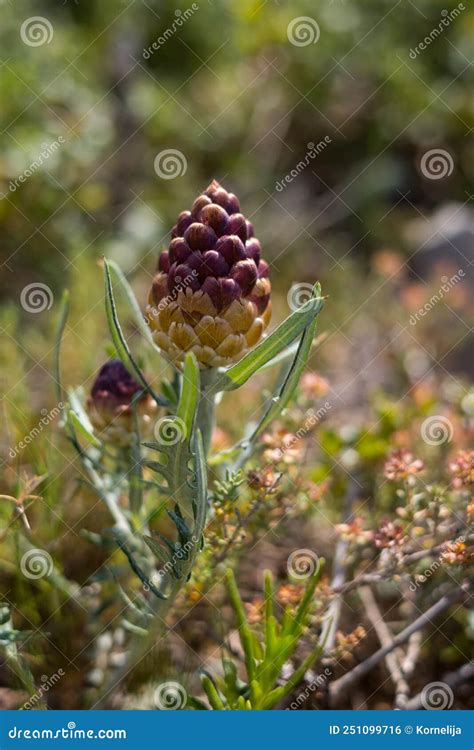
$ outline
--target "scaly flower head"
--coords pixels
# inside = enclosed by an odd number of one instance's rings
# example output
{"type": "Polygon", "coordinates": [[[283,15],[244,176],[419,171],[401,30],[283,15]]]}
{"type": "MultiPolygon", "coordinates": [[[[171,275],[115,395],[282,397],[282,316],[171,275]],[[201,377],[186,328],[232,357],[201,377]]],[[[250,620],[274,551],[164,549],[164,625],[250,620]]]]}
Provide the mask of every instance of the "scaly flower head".
{"type": "Polygon", "coordinates": [[[240,213],[239,200],[213,180],[205,192],[196,198],[190,211],[182,211],[173,230],[169,249],[162,252],[148,300],[147,318],[157,344],[171,361],[177,364],[182,363],[186,352],[193,350],[201,368],[227,366],[237,361],[259,341],[270,320],[271,310],[268,264],[262,259],[260,243],[254,236],[252,224],[240,213]]]}
{"type": "Polygon", "coordinates": [[[87,401],[87,411],[91,422],[102,438],[108,442],[123,446],[129,443],[134,430],[134,420],[132,404],[132,399],[136,404],[137,415],[141,426],[148,426],[157,408],[156,403],[148,393],[139,394],[142,389],[125,367],[121,360],[111,359],[102,366],[94,382],[90,396],[87,401]]]}

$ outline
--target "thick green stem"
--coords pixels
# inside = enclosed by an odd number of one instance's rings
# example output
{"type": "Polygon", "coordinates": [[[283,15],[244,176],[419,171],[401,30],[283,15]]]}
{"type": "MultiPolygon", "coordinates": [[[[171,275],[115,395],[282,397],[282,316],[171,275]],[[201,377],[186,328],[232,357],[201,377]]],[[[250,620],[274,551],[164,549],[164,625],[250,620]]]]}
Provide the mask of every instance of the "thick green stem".
{"type": "Polygon", "coordinates": [[[206,459],[208,456],[211,448],[212,436],[215,425],[215,404],[216,396],[212,388],[216,381],[218,373],[215,369],[201,371],[201,383],[200,394],[196,418],[196,425],[201,431],[206,459]]]}

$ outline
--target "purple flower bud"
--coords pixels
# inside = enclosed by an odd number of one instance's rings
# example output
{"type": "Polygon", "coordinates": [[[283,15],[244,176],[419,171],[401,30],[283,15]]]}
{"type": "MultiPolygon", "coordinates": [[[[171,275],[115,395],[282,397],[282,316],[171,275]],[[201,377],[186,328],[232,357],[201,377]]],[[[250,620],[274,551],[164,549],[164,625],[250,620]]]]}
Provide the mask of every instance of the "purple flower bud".
{"type": "Polygon", "coordinates": [[[162,253],[159,266],[160,270],[155,277],[147,306],[147,318],[157,343],[170,360],[181,365],[186,351],[193,350],[202,368],[226,366],[239,360],[248,349],[256,344],[267,326],[271,317],[270,284],[268,277],[268,265],[261,258],[261,246],[254,236],[253,225],[241,214],[238,198],[213,181],[194,202],[191,211],[183,211],[178,219],[168,253],[162,253]],[[171,297],[169,309],[158,306],[161,300],[171,297]],[[184,296],[178,293],[184,289],[184,296]]]}
{"type": "Polygon", "coordinates": [[[233,193],[229,193],[228,196],[228,203],[227,210],[229,214],[235,214],[239,212],[240,212],[240,204],[238,199],[233,193]]]}
{"type": "Polygon", "coordinates": [[[176,224],[178,236],[181,237],[184,235],[185,230],[189,227],[193,220],[192,216],[190,211],[184,211],[179,215],[177,224],[176,224]]]}
{"type": "Polygon", "coordinates": [[[222,255],[214,250],[204,252],[203,257],[203,261],[199,272],[199,276],[202,281],[209,276],[221,277],[226,275],[229,271],[229,267],[222,255]]]}
{"type": "Polygon", "coordinates": [[[217,241],[217,237],[213,229],[206,225],[194,221],[186,230],[184,234],[184,238],[193,251],[204,251],[213,248],[217,241]]]}
{"type": "Polygon", "coordinates": [[[212,202],[208,196],[203,194],[196,198],[192,206],[191,214],[194,220],[198,218],[200,212],[206,205],[210,205],[212,202]]]}
{"type": "Polygon", "coordinates": [[[170,267],[169,254],[168,250],[163,250],[160,255],[159,257],[158,264],[158,269],[163,272],[166,273],[168,272],[170,267]]]}
{"type": "Polygon", "coordinates": [[[200,285],[198,277],[193,273],[193,269],[187,264],[173,264],[170,269],[170,272],[168,278],[168,288],[171,293],[177,291],[184,290],[187,286],[194,290],[199,289],[200,285]]]}
{"type": "Polygon", "coordinates": [[[202,223],[211,227],[219,237],[226,232],[228,221],[228,214],[222,207],[215,204],[205,206],[200,212],[199,219],[202,223]]]}
{"type": "Polygon", "coordinates": [[[259,261],[258,270],[258,277],[261,278],[268,278],[269,274],[269,267],[268,263],[264,260],[263,259],[259,261]]]}
{"type": "Polygon", "coordinates": [[[91,396],[94,401],[107,400],[112,400],[118,403],[125,404],[129,404],[137,391],[141,390],[141,386],[135,381],[124,365],[121,360],[113,359],[105,363],[101,368],[96,378],[91,391],[91,396]]]}
{"type": "Polygon", "coordinates": [[[258,267],[260,261],[261,253],[261,247],[259,242],[256,238],[252,238],[246,241],[245,248],[247,257],[252,259],[258,267]]]}
{"type": "Polygon", "coordinates": [[[241,288],[244,295],[249,294],[253,288],[257,279],[257,269],[254,261],[249,259],[240,261],[233,266],[231,270],[231,278],[237,282],[241,288]]]}
{"type": "Polygon", "coordinates": [[[230,266],[231,266],[238,261],[246,259],[246,255],[245,248],[240,238],[236,235],[228,235],[230,236],[223,237],[218,240],[214,249],[222,255],[228,264],[230,266]]]}
{"type": "Polygon", "coordinates": [[[188,257],[191,253],[190,247],[182,237],[177,237],[172,240],[169,247],[169,259],[170,263],[183,263],[188,257]]]}
{"type": "Polygon", "coordinates": [[[240,237],[241,240],[245,243],[247,239],[247,229],[245,217],[239,213],[235,213],[230,216],[228,223],[227,230],[229,234],[234,234],[240,237]]]}

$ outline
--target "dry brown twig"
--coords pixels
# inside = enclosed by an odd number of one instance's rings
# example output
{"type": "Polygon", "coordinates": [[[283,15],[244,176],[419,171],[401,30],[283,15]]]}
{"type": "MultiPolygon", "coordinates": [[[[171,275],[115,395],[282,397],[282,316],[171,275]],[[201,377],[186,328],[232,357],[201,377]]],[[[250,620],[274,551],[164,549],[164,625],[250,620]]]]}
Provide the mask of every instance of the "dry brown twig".
{"type": "Polygon", "coordinates": [[[336,699],[345,692],[390,653],[408,640],[412,634],[431,624],[435,618],[452,604],[464,596],[469,591],[469,584],[467,583],[453,590],[446,594],[391,640],[387,645],[383,646],[349,672],[338,679],[330,685],[329,689],[330,697],[336,699]]]}

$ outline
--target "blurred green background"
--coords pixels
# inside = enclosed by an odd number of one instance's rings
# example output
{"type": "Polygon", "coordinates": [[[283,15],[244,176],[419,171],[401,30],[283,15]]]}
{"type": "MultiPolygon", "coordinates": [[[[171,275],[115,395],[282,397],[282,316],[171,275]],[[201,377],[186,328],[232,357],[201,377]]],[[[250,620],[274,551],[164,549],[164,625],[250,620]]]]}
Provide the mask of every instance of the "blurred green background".
{"type": "MultiPolygon", "coordinates": [[[[287,292],[292,283],[319,280],[329,298],[319,328],[327,335],[313,364],[331,382],[331,421],[347,435],[367,418],[367,396],[382,387],[397,405],[423,377],[440,397],[457,404],[469,392],[465,377],[472,373],[471,299],[467,282],[472,279],[474,224],[470,205],[474,172],[474,111],[472,63],[474,8],[435,0],[325,0],[313,2],[203,0],[198,3],[108,0],[0,0],[2,150],[0,156],[0,334],[3,492],[19,493],[24,476],[48,474],[41,491],[44,501],[34,527],[36,544],[52,549],[66,576],[83,584],[102,561],[99,554],[65,527],[100,527],[109,521],[104,510],[89,518],[87,500],[78,497],[71,451],[52,427],[12,460],[8,451],[37,424],[41,411],[56,404],[52,371],[53,334],[62,289],[71,289],[72,312],[63,345],[63,382],[88,387],[108,353],[100,260],[104,255],[122,265],[143,307],[160,252],[178,215],[215,178],[239,196],[243,213],[252,221],[269,265],[275,303],[274,324],[288,314],[287,292]],[[409,319],[440,287],[444,275],[463,271],[466,279],[414,326],[409,319]],[[41,312],[29,311],[21,304],[22,291],[30,284],[44,284],[50,289],[49,306],[41,312]],[[177,152],[178,175],[166,180],[155,165],[167,150],[177,152]],[[421,166],[432,149],[441,150],[443,175],[427,175],[421,166]],[[288,38],[294,20],[302,17],[313,39],[288,38]],[[419,45],[457,7],[459,11],[418,54],[419,45]],[[309,145],[327,143],[314,158],[308,158],[309,145]]],[[[5,588],[29,621],[39,625],[55,608],[55,601],[30,597],[24,580],[5,564],[5,588]]],[[[222,426],[233,438],[253,410],[262,386],[258,382],[221,411],[222,426]]],[[[47,622],[57,650],[81,652],[72,642],[68,622],[47,622]]],[[[388,450],[385,441],[370,454],[378,459],[388,450]]],[[[2,526],[10,520],[2,510],[2,526]]]]}
{"type": "MultiPolygon", "coordinates": [[[[143,305],[160,251],[177,216],[214,177],[240,196],[243,211],[253,222],[271,267],[272,286],[283,293],[275,318],[287,314],[286,292],[291,283],[319,279],[333,300],[327,326],[349,338],[355,312],[369,294],[377,311],[391,299],[397,305],[400,289],[372,283],[377,273],[393,278],[402,264],[408,289],[403,304],[416,309],[431,293],[426,285],[433,275],[434,259],[446,264],[441,271],[471,270],[474,240],[472,214],[468,208],[474,168],[472,129],[474,118],[471,57],[474,23],[474,11],[461,3],[455,14],[440,1],[397,2],[333,0],[323,2],[221,1],[179,5],[172,2],[66,0],[1,2],[1,88],[3,144],[0,160],[1,294],[7,305],[2,315],[4,369],[2,387],[18,405],[23,387],[35,406],[44,406],[55,305],[65,285],[73,289],[74,318],[67,346],[66,375],[81,383],[102,363],[106,334],[102,306],[102,276],[95,263],[104,255],[117,261],[129,276],[143,305]],[[35,315],[18,304],[25,284],[47,284],[54,298],[51,308],[35,315]],[[420,168],[424,153],[441,147],[451,167],[442,179],[427,178],[420,168]],[[181,168],[175,179],[163,179],[155,170],[155,157],[168,149],[178,151],[181,168]],[[309,16],[309,36],[288,40],[292,22],[309,16]],[[417,55],[419,42],[441,25],[442,31],[417,55]],[[307,158],[308,146],[327,139],[315,158],[307,158]],[[305,165],[288,184],[284,178],[306,158],[305,165]],[[46,149],[47,155],[36,169],[32,166],[46,149]],[[30,377],[19,382],[18,373],[26,370],[30,377]],[[41,29],[28,28],[37,16],[41,29]]],[[[450,337],[460,320],[443,306],[444,324],[450,337]]],[[[465,370],[468,359],[463,340],[455,366],[465,370]]],[[[438,361],[455,343],[450,339],[432,352],[438,361]]],[[[440,285],[440,269],[436,270],[434,289],[440,285]]]]}

